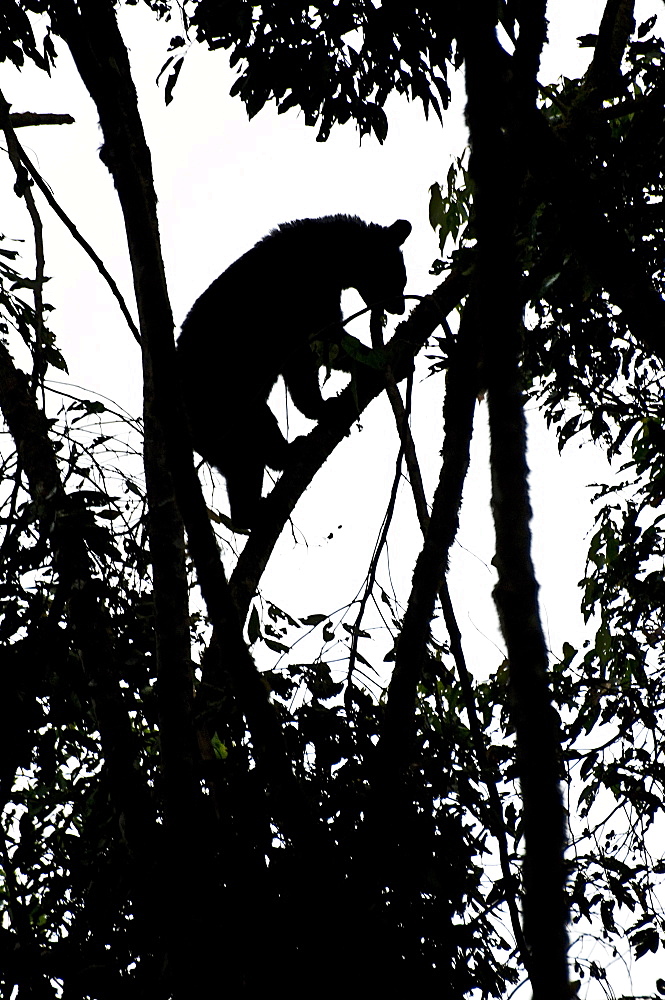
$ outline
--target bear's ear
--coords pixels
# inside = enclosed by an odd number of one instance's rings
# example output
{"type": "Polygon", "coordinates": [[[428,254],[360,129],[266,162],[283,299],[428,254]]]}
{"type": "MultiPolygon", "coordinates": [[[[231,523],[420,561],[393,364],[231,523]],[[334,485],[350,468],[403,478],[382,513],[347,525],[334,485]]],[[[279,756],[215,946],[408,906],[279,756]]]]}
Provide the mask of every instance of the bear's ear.
{"type": "Polygon", "coordinates": [[[412,228],[411,223],[406,220],[398,220],[386,229],[391,241],[396,246],[400,246],[404,242],[411,232],[412,228]]]}

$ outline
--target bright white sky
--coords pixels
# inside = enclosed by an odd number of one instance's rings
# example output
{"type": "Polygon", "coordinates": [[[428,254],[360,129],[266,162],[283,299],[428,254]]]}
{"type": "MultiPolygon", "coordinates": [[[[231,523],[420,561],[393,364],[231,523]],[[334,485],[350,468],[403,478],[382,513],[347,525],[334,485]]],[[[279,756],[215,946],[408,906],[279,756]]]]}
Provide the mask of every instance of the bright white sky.
{"type": "MultiPolygon", "coordinates": [[[[233,76],[225,66],[225,55],[192,48],[168,109],[154,81],[166,57],[168,38],[181,32],[179,24],[159,25],[142,6],[122,9],[121,23],[128,42],[156,177],[165,261],[175,319],[178,326],[196,297],[224,268],[276,224],[290,219],[344,212],[386,225],[405,217],[414,225],[404,249],[409,277],[407,292],[427,295],[436,281],[427,273],[438,252],[437,237],[428,224],[428,188],[444,178],[452,158],[461,154],[466,141],[459,83],[457,110],[445,116],[443,129],[434,115],[427,123],[419,106],[393,100],[388,104],[390,131],[383,148],[369,138],[360,143],[351,127],[333,130],[331,140],[321,145],[294,111],[280,117],[269,107],[249,124],[242,104],[227,97],[233,76]]],[[[350,601],[361,586],[389,492],[397,443],[387,404],[377,401],[363,417],[363,433],[356,429],[324,468],[296,510],[296,534],[285,533],[264,580],[264,593],[295,616],[330,612],[350,601]]],[[[53,79],[30,69],[22,73],[0,64],[0,86],[15,111],[66,112],[76,117],[75,125],[20,129],[19,137],[59,201],[106,263],[134,312],[122,221],[110,176],[97,157],[101,139],[94,106],[80,83],[66,51],[61,51],[53,79]]],[[[577,644],[582,634],[577,583],[583,572],[588,533],[593,519],[587,485],[606,476],[605,461],[590,448],[569,447],[561,459],[542,420],[534,414],[530,436],[535,558],[539,574],[544,625],[553,654],[559,656],[564,639],[577,644]]],[[[140,352],[97,271],[45,205],[47,300],[57,307],[51,323],[69,365],[72,382],[117,401],[137,416],[142,405],[140,352]]],[[[454,553],[452,595],[465,638],[470,667],[478,677],[495,670],[503,658],[492,602],[492,539],[484,414],[482,404],[459,541],[454,553]]],[[[550,3],[551,41],[540,75],[541,83],[583,71],[590,51],[577,49],[576,36],[596,30],[603,2],[560,0],[550,3]]],[[[440,446],[442,376],[422,381],[427,366],[421,365],[415,388],[413,424],[427,486],[433,488],[440,446]]],[[[408,493],[403,489],[390,545],[390,576],[401,601],[406,603],[419,536],[408,493]]],[[[11,195],[13,176],[5,159],[0,161],[4,235],[26,239],[25,257],[31,261],[31,231],[24,207],[11,195]]],[[[638,6],[643,18],[658,8],[647,0],[638,6]]],[[[387,590],[390,585],[385,565],[379,579],[387,590]]],[[[223,488],[215,499],[225,510],[223,488]]],[[[352,332],[366,340],[360,325],[352,332]]]]}

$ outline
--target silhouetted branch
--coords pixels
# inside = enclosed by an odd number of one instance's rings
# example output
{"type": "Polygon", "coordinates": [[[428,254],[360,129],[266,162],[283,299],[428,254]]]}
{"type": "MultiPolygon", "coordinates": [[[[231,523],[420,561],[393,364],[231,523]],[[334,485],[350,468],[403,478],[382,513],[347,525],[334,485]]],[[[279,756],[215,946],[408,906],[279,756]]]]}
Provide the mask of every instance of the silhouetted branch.
{"type": "Polygon", "coordinates": [[[11,112],[9,118],[12,128],[17,128],[31,126],[61,124],[71,124],[75,122],[74,118],[68,114],[24,112],[11,112]]]}
{"type": "MultiPolygon", "coordinates": [[[[297,440],[297,459],[283,474],[270,494],[261,503],[261,514],[239,558],[230,580],[233,597],[240,615],[244,619],[261,577],[283,527],[300,497],[329,456],[349,432],[354,423],[370,402],[386,388],[382,373],[367,366],[357,366],[355,384],[347,386],[337,398],[327,401],[325,415],[308,435],[297,440]]],[[[446,315],[461,301],[468,288],[468,277],[454,269],[429,299],[422,301],[404,322],[400,323],[385,349],[386,358],[398,383],[412,371],[413,359],[446,315]]]]}
{"type": "MultiPolygon", "coordinates": [[[[560,732],[548,685],[548,656],[539,616],[536,579],[532,562],[526,439],[519,361],[523,305],[516,233],[520,200],[532,139],[527,126],[535,117],[535,78],[530,89],[523,82],[517,99],[512,93],[513,79],[503,74],[491,9],[489,4],[468,23],[468,44],[464,45],[467,92],[467,113],[472,149],[470,168],[475,184],[477,263],[466,308],[476,310],[488,394],[491,448],[492,504],[495,525],[497,584],[494,594],[509,660],[511,711],[516,733],[518,764],[522,794],[525,849],[523,868],[524,894],[524,932],[529,952],[527,966],[535,1000],[565,997],[569,990],[567,959],[567,906],[563,855],[565,844],[565,817],[559,782],[560,732]],[[494,99],[487,101],[488,86],[494,99]]],[[[530,27],[524,39],[531,52],[522,54],[522,65],[535,73],[544,36],[545,2],[541,0],[529,6],[530,27]]]]}
{"type": "Polygon", "coordinates": [[[24,198],[33,226],[36,264],[34,286],[35,342],[33,352],[33,379],[36,385],[45,375],[45,366],[43,358],[43,303],[44,263],[43,228],[26,173],[21,163],[20,147],[11,123],[10,106],[0,91],[0,126],[4,132],[10,161],[16,173],[15,193],[24,198]]]}
{"type": "MultiPolygon", "coordinates": [[[[80,0],[79,10],[65,0],[58,5],[55,25],[69,45],[83,80],[97,106],[105,139],[101,156],[113,175],[125,220],[140,320],[144,366],[145,462],[150,511],[151,553],[157,614],[157,648],[159,664],[160,737],[168,778],[166,807],[173,851],[177,842],[202,843],[196,825],[199,812],[187,804],[200,798],[199,782],[193,766],[195,743],[191,709],[188,596],[181,514],[187,528],[188,544],[204,600],[221,647],[224,670],[231,679],[240,710],[246,716],[258,770],[270,796],[270,810],[284,830],[308,855],[321,851],[326,832],[316,824],[291,767],[278,716],[245,642],[237,610],[233,605],[193,460],[176,372],[172,319],[163,270],[150,155],[145,139],[127,54],[110,0],[80,0]]],[[[194,965],[202,986],[210,982],[206,964],[218,961],[209,938],[221,915],[212,913],[203,855],[192,860],[196,877],[187,877],[186,934],[179,920],[167,931],[177,988],[183,990],[194,965]]]]}

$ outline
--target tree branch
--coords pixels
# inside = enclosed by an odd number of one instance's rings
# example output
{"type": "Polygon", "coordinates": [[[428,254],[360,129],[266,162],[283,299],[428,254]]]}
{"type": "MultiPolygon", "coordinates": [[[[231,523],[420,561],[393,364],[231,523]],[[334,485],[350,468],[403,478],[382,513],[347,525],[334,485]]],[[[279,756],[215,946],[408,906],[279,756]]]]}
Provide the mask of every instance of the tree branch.
{"type": "MultiPolygon", "coordinates": [[[[17,138],[14,135],[10,146],[15,150],[16,167],[21,164],[39,188],[47,202],[85,252],[91,259],[106,282],[117,301],[135,340],[140,344],[140,336],[125,302],[114,279],[92,247],[84,238],[53,196],[48,186],[32,163],[17,138]]],[[[75,120],[67,115],[38,115],[30,113],[18,114],[10,113],[8,117],[11,128],[46,123],[35,119],[49,119],[67,119],[67,124],[75,120]]],[[[9,105],[0,91],[0,107],[4,104],[7,109],[9,105]]]]}
{"type": "Polygon", "coordinates": [[[9,105],[0,91],[0,125],[5,135],[9,157],[16,174],[15,192],[24,199],[33,225],[36,266],[34,284],[35,341],[33,349],[33,378],[35,385],[43,379],[46,367],[43,356],[43,306],[44,260],[43,231],[41,219],[34,200],[27,175],[21,163],[19,143],[10,122],[9,105]]]}
{"type": "MultiPolygon", "coordinates": [[[[382,373],[367,366],[358,366],[354,384],[347,386],[338,397],[328,402],[324,416],[308,435],[298,440],[298,458],[283,474],[269,495],[262,501],[261,514],[239,558],[230,580],[232,594],[240,616],[244,620],[260,579],[283,527],[300,497],[329,456],[348,433],[363,411],[385,388],[385,381],[382,373]]],[[[400,323],[385,349],[387,360],[398,383],[412,371],[414,357],[441,322],[465,295],[468,287],[468,276],[453,269],[429,300],[423,300],[405,322],[400,323]]]]}
{"type": "MultiPolygon", "coordinates": [[[[122,694],[110,639],[114,631],[99,598],[99,593],[85,539],[90,516],[76,495],[68,496],[63,486],[48,429],[47,417],[37,404],[27,376],[16,368],[6,347],[0,343],[0,408],[17,448],[21,466],[25,470],[31,499],[40,515],[41,530],[49,539],[63,600],[54,600],[55,608],[67,601],[74,645],[79,651],[87,679],[96,725],[99,729],[115,813],[124,819],[126,837],[144,880],[142,899],[137,900],[141,919],[148,921],[149,901],[153,894],[150,872],[157,830],[146,790],[136,766],[139,750],[122,694]]],[[[41,628],[39,639],[46,662],[68,637],[57,616],[50,615],[41,628]]]]}
{"type": "MultiPolygon", "coordinates": [[[[191,706],[188,600],[182,520],[186,523],[189,547],[209,617],[221,645],[224,670],[231,679],[240,708],[247,718],[257,767],[271,796],[270,812],[303,851],[305,859],[322,850],[327,841],[326,831],[316,823],[292,771],[279,719],[243,638],[241,624],[231,598],[193,460],[176,371],[172,320],[161,255],[150,154],[146,144],[128,58],[110,0],[79,0],[79,13],[70,1],[61,0],[54,16],[56,28],[69,45],[82,78],[98,108],[105,141],[101,156],[113,175],[125,221],[139,314],[144,364],[145,463],[150,511],[150,530],[156,606],[160,697],[160,735],[165,769],[168,774],[166,808],[173,852],[184,843],[205,843],[196,826],[199,792],[193,761],[195,745],[191,706]]],[[[169,944],[176,990],[187,996],[202,990],[212,979],[211,961],[219,969],[211,934],[221,918],[209,895],[209,871],[201,857],[192,856],[196,878],[187,885],[189,895],[184,918],[174,921],[169,944]],[[190,983],[193,964],[200,978],[200,989],[190,983]],[[193,963],[191,948],[196,950],[197,960],[193,963]]]]}
{"type": "MultiPolygon", "coordinates": [[[[560,733],[548,686],[548,656],[539,616],[537,586],[531,557],[530,508],[526,459],[526,440],[519,363],[523,307],[516,235],[519,203],[531,140],[528,126],[535,114],[536,81],[515,80],[521,91],[512,93],[513,81],[502,73],[491,3],[480,5],[468,27],[468,44],[464,44],[467,91],[467,114],[472,150],[470,165],[475,185],[476,229],[478,244],[477,264],[467,305],[476,311],[488,391],[491,446],[492,502],[495,526],[498,581],[494,594],[509,661],[512,716],[516,732],[519,773],[522,793],[525,852],[523,868],[524,890],[524,929],[529,955],[527,967],[535,1000],[559,1000],[569,992],[567,961],[567,908],[563,854],[565,843],[565,817],[559,782],[560,733]],[[488,86],[492,89],[493,101],[487,102],[488,86]]],[[[535,72],[545,30],[536,28],[524,36],[532,50],[522,64],[535,72]]],[[[529,17],[544,22],[545,3],[534,3],[529,17]]]]}
{"type": "Polygon", "coordinates": [[[75,122],[74,118],[68,114],[24,112],[12,112],[9,117],[10,123],[12,128],[17,128],[31,126],[59,124],[71,124],[75,122]]]}

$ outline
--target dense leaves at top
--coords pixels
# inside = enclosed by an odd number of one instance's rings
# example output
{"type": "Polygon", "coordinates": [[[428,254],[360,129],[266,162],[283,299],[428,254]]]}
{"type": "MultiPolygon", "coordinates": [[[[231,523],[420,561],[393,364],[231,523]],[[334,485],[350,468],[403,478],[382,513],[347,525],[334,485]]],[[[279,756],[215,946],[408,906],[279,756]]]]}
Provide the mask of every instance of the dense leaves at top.
{"type": "Polygon", "coordinates": [[[272,98],[281,113],[295,106],[303,110],[307,125],[319,125],[318,139],[326,140],[333,125],[354,121],[361,134],[373,132],[381,141],[387,135],[388,123],[383,107],[390,93],[399,93],[421,101],[426,114],[432,107],[440,118],[451,96],[446,81],[446,61],[451,56],[452,30],[426,6],[373,4],[370,0],[346,0],[306,5],[272,2],[256,5],[240,0],[222,3],[217,0],[201,0],[189,5],[191,26],[197,38],[213,48],[230,49],[230,64],[239,67],[239,76],[231,91],[242,98],[251,118],[272,98]]]}
{"type": "Polygon", "coordinates": [[[43,52],[39,51],[28,12],[41,15],[48,9],[48,3],[43,0],[32,0],[28,2],[15,3],[13,1],[5,4],[0,12],[0,62],[8,59],[18,67],[23,67],[26,56],[41,68],[48,71],[55,57],[55,52],[48,32],[43,45],[43,52]]]}

